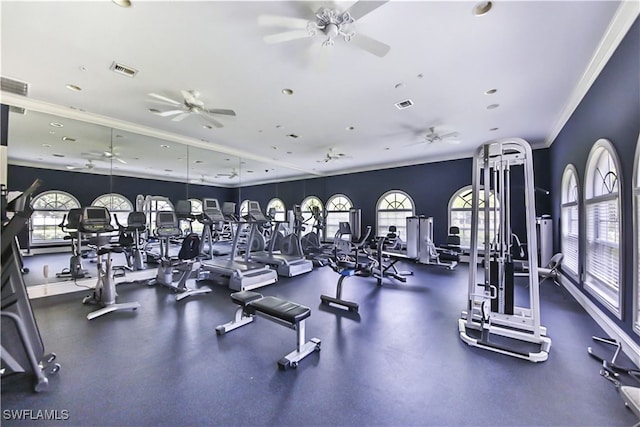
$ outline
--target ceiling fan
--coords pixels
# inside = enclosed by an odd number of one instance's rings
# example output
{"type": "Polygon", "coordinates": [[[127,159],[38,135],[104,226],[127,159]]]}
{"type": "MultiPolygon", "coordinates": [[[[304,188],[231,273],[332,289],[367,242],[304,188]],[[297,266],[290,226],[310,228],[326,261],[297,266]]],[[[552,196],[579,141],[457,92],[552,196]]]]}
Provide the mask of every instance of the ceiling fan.
{"type": "Polygon", "coordinates": [[[333,46],[336,38],[341,35],[345,41],[349,42],[370,53],[379,57],[383,57],[390,51],[390,46],[361,33],[356,33],[352,27],[355,22],[389,1],[377,1],[359,0],[344,12],[337,9],[332,5],[328,7],[321,7],[317,10],[311,9],[312,4],[304,1],[309,7],[308,17],[289,17],[269,15],[262,15],[258,17],[258,23],[262,26],[285,27],[291,30],[274,34],[264,37],[264,41],[271,44],[278,43],[320,35],[327,38],[321,44],[325,46],[333,46]]]}
{"type": "Polygon", "coordinates": [[[90,170],[94,168],[95,166],[92,161],[93,160],[89,159],[87,164],[80,166],[71,165],[67,165],[65,169],[73,171],[84,170],[90,170]]]}
{"type": "Polygon", "coordinates": [[[428,144],[444,142],[452,144],[458,144],[462,141],[456,138],[459,136],[459,132],[451,132],[442,134],[437,132],[436,131],[434,126],[429,128],[429,129],[424,138],[427,143],[428,144]]]}
{"type": "Polygon", "coordinates": [[[214,176],[217,178],[222,177],[227,177],[230,179],[232,179],[238,176],[238,174],[235,168],[234,167],[230,173],[218,173],[214,176]]]}
{"type": "Polygon", "coordinates": [[[198,179],[192,179],[191,178],[190,183],[195,184],[207,184],[214,183],[214,182],[208,179],[207,179],[205,175],[200,175],[202,176],[198,179]]]}
{"type": "Polygon", "coordinates": [[[123,164],[128,164],[125,160],[121,158],[119,153],[116,152],[114,148],[111,148],[109,151],[82,153],[90,161],[94,160],[97,161],[110,161],[115,160],[123,164]]]}
{"type": "Polygon", "coordinates": [[[233,110],[225,109],[206,109],[203,101],[199,99],[200,93],[194,90],[181,90],[182,102],[159,94],[153,93],[148,94],[154,101],[158,101],[179,108],[165,111],[163,111],[153,108],[148,111],[162,117],[166,117],[175,116],[170,121],[179,122],[191,115],[198,115],[217,128],[222,128],[223,124],[214,118],[213,115],[220,115],[235,116],[236,114],[233,110]]]}
{"type": "Polygon", "coordinates": [[[324,162],[327,163],[333,161],[342,159],[348,157],[345,153],[341,153],[341,152],[338,153],[333,151],[333,148],[329,148],[325,156],[322,160],[317,160],[318,163],[324,162]]]}

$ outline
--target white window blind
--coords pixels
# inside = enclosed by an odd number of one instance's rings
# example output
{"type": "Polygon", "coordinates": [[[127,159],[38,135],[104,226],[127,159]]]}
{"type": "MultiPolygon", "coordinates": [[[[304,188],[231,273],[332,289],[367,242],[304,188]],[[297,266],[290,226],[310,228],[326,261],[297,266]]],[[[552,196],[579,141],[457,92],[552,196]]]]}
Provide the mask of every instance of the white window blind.
{"type": "Polygon", "coordinates": [[[562,180],[562,191],[561,198],[562,202],[561,215],[561,248],[564,258],[562,267],[563,271],[571,273],[577,277],[579,273],[579,221],[578,198],[578,189],[575,169],[572,165],[568,165],[565,169],[562,180]]]}

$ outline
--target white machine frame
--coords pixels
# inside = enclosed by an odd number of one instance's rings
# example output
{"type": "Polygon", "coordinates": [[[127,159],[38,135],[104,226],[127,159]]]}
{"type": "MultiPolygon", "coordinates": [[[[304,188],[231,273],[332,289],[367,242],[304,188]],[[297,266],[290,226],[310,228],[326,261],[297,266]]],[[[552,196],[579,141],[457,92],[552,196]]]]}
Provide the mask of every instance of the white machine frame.
{"type": "Polygon", "coordinates": [[[459,334],[462,340],[469,345],[536,362],[547,360],[552,340],[546,336],[547,329],[540,324],[540,298],[539,293],[534,180],[532,151],[530,145],[522,138],[509,138],[488,143],[479,147],[473,159],[473,179],[472,183],[473,199],[471,242],[477,242],[479,227],[479,206],[480,190],[484,187],[490,187],[492,182],[501,207],[494,217],[494,229],[498,232],[495,240],[490,232],[490,212],[492,208],[489,203],[490,191],[484,191],[484,250],[485,258],[483,283],[478,284],[478,272],[476,267],[478,260],[478,249],[476,244],[471,244],[468,290],[468,304],[459,321],[459,334]],[[511,206],[510,191],[511,169],[515,165],[523,165],[525,189],[525,215],[527,239],[529,307],[515,307],[515,301],[505,301],[508,276],[507,265],[511,260],[511,206]],[[497,344],[490,341],[490,336],[499,336],[536,345],[537,351],[523,350],[509,344],[497,344]],[[492,263],[497,271],[497,280],[492,284],[492,263]],[[476,336],[480,330],[480,339],[476,336]],[[476,334],[469,334],[474,329],[476,334]]]}

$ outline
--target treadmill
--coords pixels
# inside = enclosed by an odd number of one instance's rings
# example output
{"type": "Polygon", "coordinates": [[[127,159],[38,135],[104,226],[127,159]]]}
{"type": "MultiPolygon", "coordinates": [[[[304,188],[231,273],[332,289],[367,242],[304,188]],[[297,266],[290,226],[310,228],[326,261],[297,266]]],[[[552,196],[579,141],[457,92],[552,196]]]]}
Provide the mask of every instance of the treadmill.
{"type": "Polygon", "coordinates": [[[232,248],[233,240],[219,240],[220,233],[222,230],[222,225],[226,220],[220,209],[219,200],[212,198],[205,198],[203,201],[203,214],[199,217],[199,221],[204,225],[203,236],[201,242],[200,253],[207,258],[211,258],[215,256],[221,256],[230,255],[232,248]]]}
{"type": "MultiPolygon", "coordinates": [[[[254,251],[256,252],[246,251],[244,259],[258,262],[273,266],[277,269],[278,276],[292,277],[312,271],[313,267],[313,262],[305,258],[304,254],[296,255],[287,255],[274,252],[275,235],[282,223],[278,221],[270,244],[268,251],[254,251]]],[[[252,234],[248,240],[251,241],[254,233],[256,232],[257,224],[262,224],[268,222],[267,218],[263,214],[257,201],[248,201],[248,215],[254,224],[252,228],[252,234]]]]}
{"type": "MultiPolygon", "coordinates": [[[[198,280],[206,279],[227,282],[230,289],[240,291],[244,291],[253,289],[268,285],[276,282],[278,278],[276,271],[271,269],[267,266],[256,262],[237,260],[236,258],[238,239],[239,233],[236,233],[231,246],[228,256],[202,260],[198,280]]],[[[218,207],[210,205],[208,215],[215,221],[221,218],[224,220],[222,213],[218,207]]],[[[252,227],[257,226],[252,223],[252,227]]]]}

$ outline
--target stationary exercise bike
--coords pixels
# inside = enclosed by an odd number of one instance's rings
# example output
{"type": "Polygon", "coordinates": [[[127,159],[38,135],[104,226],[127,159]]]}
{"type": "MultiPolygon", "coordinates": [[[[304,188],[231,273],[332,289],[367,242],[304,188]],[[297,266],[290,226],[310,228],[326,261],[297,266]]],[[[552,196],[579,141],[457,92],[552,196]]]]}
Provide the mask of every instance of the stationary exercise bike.
{"type": "Polygon", "coordinates": [[[155,235],[159,238],[161,247],[161,256],[156,277],[147,283],[151,286],[158,284],[165,286],[179,293],[176,297],[177,301],[192,295],[203,294],[211,292],[210,288],[196,289],[189,288],[186,283],[192,273],[200,268],[200,262],[196,260],[200,252],[200,239],[197,234],[191,233],[184,238],[177,260],[172,260],[168,252],[170,239],[183,235],[179,227],[179,221],[173,211],[161,211],[157,213],[155,235]],[[174,269],[180,271],[180,276],[177,283],[173,280],[174,269]]]}
{"type": "Polygon", "coordinates": [[[144,252],[141,246],[141,234],[147,230],[146,223],[146,216],[144,212],[129,212],[126,226],[122,226],[119,222],[116,214],[113,215],[119,230],[118,244],[123,248],[123,252],[127,263],[126,269],[133,271],[143,270],[145,268],[144,263],[144,252]]]}
{"type": "Polygon", "coordinates": [[[80,249],[81,245],[81,234],[78,229],[82,213],[82,208],[74,208],[64,215],[62,222],[58,226],[67,234],[64,238],[64,240],[70,240],[71,246],[71,255],[69,263],[69,269],[65,268],[61,272],[56,274],[56,278],[63,278],[80,279],[89,277],[88,271],[83,268],[82,262],[82,258],[80,249]]]}
{"type": "Polygon", "coordinates": [[[83,299],[83,304],[93,304],[103,307],[88,314],[86,319],[91,320],[95,318],[114,311],[127,310],[135,310],[141,306],[138,302],[116,303],[116,299],[117,295],[114,281],[112,275],[112,268],[111,253],[122,253],[123,249],[121,247],[109,245],[110,237],[102,234],[111,232],[115,230],[111,223],[110,214],[107,208],[103,207],[83,207],[81,218],[79,224],[79,232],[89,234],[95,235],[89,238],[89,244],[96,247],[98,279],[97,283],[92,295],[88,296],[83,299]],[[106,260],[102,259],[106,254],[106,260]]]}

